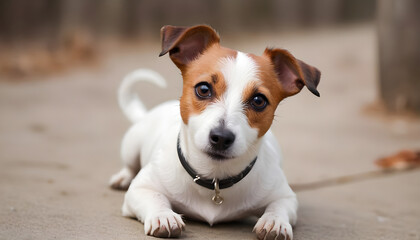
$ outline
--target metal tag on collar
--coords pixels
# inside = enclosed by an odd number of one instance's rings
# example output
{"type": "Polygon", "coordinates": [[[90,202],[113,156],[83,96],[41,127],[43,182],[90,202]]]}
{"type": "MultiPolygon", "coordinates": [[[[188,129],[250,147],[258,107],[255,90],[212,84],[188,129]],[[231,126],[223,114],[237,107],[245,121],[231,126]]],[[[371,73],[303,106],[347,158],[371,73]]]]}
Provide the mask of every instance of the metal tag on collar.
{"type": "Polygon", "coordinates": [[[217,205],[221,205],[223,203],[224,199],[220,196],[219,181],[218,179],[214,179],[213,182],[214,180],[214,186],[215,194],[212,198],[212,201],[217,205]]]}

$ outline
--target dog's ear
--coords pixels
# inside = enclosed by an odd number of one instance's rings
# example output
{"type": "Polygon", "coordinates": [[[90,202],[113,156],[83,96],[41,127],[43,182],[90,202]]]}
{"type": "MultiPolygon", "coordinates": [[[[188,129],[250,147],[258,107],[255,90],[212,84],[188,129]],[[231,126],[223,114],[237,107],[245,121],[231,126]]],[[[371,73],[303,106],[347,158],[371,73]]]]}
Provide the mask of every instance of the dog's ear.
{"type": "Polygon", "coordinates": [[[188,63],[196,58],[200,54],[204,52],[208,47],[215,43],[219,43],[220,39],[217,33],[211,27],[204,25],[196,25],[198,26],[188,27],[165,26],[161,28],[162,51],[159,56],[162,56],[169,52],[170,57],[177,67],[183,70],[188,63]]]}
{"type": "Polygon", "coordinates": [[[317,89],[320,79],[320,71],[314,67],[311,66],[295,58],[291,53],[286,50],[282,49],[271,49],[267,48],[264,53],[270,58],[275,70],[277,77],[281,84],[285,93],[285,97],[291,96],[297,94],[302,89],[305,84],[310,92],[319,97],[320,95],[317,89]]]}

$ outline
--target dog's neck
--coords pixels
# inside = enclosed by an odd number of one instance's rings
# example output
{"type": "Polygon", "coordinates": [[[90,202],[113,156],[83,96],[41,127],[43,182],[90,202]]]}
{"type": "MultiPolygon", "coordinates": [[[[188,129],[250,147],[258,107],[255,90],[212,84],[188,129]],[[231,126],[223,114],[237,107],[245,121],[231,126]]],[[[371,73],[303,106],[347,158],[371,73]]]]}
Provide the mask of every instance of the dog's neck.
{"type": "Polygon", "coordinates": [[[260,140],[251,148],[244,154],[238,157],[230,159],[224,160],[217,160],[213,159],[205,153],[204,153],[196,147],[195,147],[193,142],[192,137],[188,132],[187,126],[184,123],[180,130],[179,138],[180,142],[180,146],[188,164],[201,176],[205,178],[212,179],[222,179],[237,175],[242,171],[255,159],[258,154],[260,144],[260,140]]]}

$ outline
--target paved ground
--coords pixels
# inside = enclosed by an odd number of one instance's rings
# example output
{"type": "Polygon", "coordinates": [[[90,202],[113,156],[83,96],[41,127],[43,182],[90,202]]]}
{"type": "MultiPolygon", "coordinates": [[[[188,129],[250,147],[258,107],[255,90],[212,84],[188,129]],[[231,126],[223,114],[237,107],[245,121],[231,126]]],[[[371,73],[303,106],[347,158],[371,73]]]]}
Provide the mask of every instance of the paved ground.
{"type": "MultiPolygon", "coordinates": [[[[159,43],[126,48],[103,53],[103,62],[95,68],[80,68],[46,77],[16,83],[0,81],[0,239],[145,239],[142,225],[136,221],[121,217],[120,210],[124,193],[111,190],[106,186],[109,176],[119,169],[119,146],[122,135],[129,125],[116,104],[115,93],[122,75],[138,67],[149,67],[162,73],[169,82],[169,88],[163,92],[147,84],[139,90],[147,104],[151,106],[165,100],[179,97],[181,88],[180,74],[167,57],[158,58],[159,43]]],[[[247,52],[261,53],[267,45],[287,48],[298,57],[318,67],[323,72],[320,87],[321,98],[313,97],[307,90],[279,105],[273,130],[281,143],[286,160],[284,168],[291,184],[302,184],[324,179],[374,170],[373,160],[405,148],[420,148],[420,120],[391,118],[366,113],[364,108],[376,100],[376,54],[375,35],[372,26],[355,27],[274,35],[246,36],[224,40],[225,45],[247,52]]],[[[329,187],[297,192],[300,203],[298,223],[294,231],[296,239],[420,239],[420,171],[407,172],[329,187]]],[[[211,227],[201,223],[188,221],[184,239],[253,239],[252,228],[256,220],[251,218],[243,221],[211,227]]]]}

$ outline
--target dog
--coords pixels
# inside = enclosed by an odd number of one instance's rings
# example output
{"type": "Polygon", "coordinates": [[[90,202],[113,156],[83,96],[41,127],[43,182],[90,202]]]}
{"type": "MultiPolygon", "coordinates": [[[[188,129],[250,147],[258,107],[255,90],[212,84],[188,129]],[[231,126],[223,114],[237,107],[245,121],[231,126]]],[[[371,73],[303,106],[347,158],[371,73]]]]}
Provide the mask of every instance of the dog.
{"type": "Polygon", "coordinates": [[[204,221],[210,224],[238,219],[252,215],[260,217],[253,230],[258,239],[293,239],[292,225],[296,224],[298,202],[295,194],[289,186],[281,167],[281,153],[275,138],[270,130],[277,106],[283,99],[296,94],[305,86],[318,97],[317,86],[320,80],[320,71],[298,59],[284,49],[267,48],[261,56],[241,52],[220,46],[219,34],[206,24],[189,27],[165,26],[161,29],[162,51],[159,56],[169,53],[171,60],[181,70],[183,81],[183,92],[179,101],[166,102],[148,111],[131,88],[139,81],[148,81],[164,88],[165,80],[158,74],[150,70],[140,69],[126,76],[119,89],[119,102],[123,112],[134,123],[123,138],[121,151],[123,167],[119,172],[111,177],[110,184],[112,188],[127,189],[122,208],[123,216],[135,218],[144,223],[144,233],[158,237],[180,237],[185,225],[182,216],[204,221]]]}

